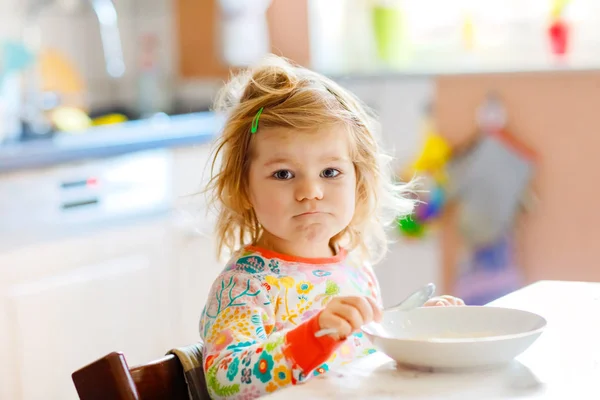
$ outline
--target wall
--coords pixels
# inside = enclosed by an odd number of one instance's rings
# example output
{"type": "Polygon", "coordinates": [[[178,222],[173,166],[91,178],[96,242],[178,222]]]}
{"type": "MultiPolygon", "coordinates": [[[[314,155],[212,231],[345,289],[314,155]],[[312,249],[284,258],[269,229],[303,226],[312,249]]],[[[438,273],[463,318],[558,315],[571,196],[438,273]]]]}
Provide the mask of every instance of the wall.
{"type": "MultiPolygon", "coordinates": [[[[42,44],[47,47],[53,47],[65,53],[83,75],[87,83],[90,102],[91,106],[108,106],[116,101],[130,103],[136,100],[139,51],[139,38],[146,33],[156,34],[159,38],[160,83],[167,94],[171,91],[176,74],[177,56],[174,44],[173,23],[173,6],[171,0],[118,0],[114,2],[117,9],[127,71],[124,77],[118,80],[112,80],[108,77],[104,68],[103,51],[96,17],[92,10],[89,0],[61,0],[76,4],[75,10],[68,12],[54,4],[43,9],[39,21],[42,33],[42,44]]],[[[0,38],[18,39],[25,24],[25,4],[31,1],[15,0],[0,0],[0,38]]]]}
{"type": "MultiPolygon", "coordinates": [[[[534,186],[539,200],[531,213],[522,218],[518,232],[520,244],[519,257],[529,282],[546,279],[600,281],[600,247],[597,242],[600,237],[600,214],[597,210],[599,192],[597,186],[600,181],[600,168],[598,162],[598,150],[600,146],[600,113],[597,108],[600,103],[600,72],[562,72],[554,73],[450,76],[437,78],[437,117],[440,130],[453,144],[461,143],[473,135],[475,127],[474,117],[476,108],[489,90],[496,91],[506,103],[511,131],[537,151],[540,159],[534,186]]],[[[449,271],[456,259],[459,242],[451,219],[447,219],[444,231],[444,268],[449,271]]]]}

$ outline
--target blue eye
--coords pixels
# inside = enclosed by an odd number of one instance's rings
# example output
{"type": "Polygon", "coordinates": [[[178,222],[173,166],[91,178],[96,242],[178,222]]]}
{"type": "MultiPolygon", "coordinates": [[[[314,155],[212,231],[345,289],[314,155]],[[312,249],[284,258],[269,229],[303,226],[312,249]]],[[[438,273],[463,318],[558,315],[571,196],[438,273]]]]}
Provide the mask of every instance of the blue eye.
{"type": "Polygon", "coordinates": [[[340,173],[340,171],[336,169],[332,168],[327,168],[321,172],[321,177],[326,178],[333,178],[337,177],[340,173]]]}
{"type": "Polygon", "coordinates": [[[278,170],[280,171],[276,171],[272,176],[277,179],[280,180],[288,180],[294,177],[290,170],[278,170]]]}

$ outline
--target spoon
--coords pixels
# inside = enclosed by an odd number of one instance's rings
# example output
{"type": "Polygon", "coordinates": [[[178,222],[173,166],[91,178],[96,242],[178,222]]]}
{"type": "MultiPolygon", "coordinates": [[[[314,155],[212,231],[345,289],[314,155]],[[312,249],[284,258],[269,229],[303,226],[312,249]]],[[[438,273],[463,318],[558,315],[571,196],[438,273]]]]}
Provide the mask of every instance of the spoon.
{"type": "MultiPolygon", "coordinates": [[[[407,311],[424,305],[433,295],[436,288],[433,283],[429,283],[413,293],[396,305],[383,309],[383,311],[394,311],[398,310],[407,311]]],[[[364,325],[362,329],[367,328],[379,334],[385,334],[382,325],[373,321],[364,325]]],[[[337,334],[338,332],[336,328],[328,328],[320,330],[315,333],[315,337],[321,337],[327,335],[337,334]]]]}

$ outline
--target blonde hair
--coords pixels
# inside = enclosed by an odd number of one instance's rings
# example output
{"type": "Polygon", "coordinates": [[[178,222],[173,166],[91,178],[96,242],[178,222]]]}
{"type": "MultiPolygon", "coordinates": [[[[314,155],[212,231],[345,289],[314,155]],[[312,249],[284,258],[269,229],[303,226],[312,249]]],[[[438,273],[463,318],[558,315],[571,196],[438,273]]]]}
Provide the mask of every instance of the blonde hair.
{"type": "Polygon", "coordinates": [[[408,189],[407,185],[394,183],[389,165],[391,158],[384,154],[377,139],[378,126],[371,112],[353,95],[328,78],[276,56],[269,56],[262,63],[235,76],[221,89],[215,103],[215,111],[224,113],[226,118],[222,133],[218,139],[212,156],[211,177],[206,189],[210,197],[208,202],[217,208],[216,232],[218,240],[217,247],[220,256],[226,250],[232,252],[259,239],[263,230],[250,204],[248,193],[248,174],[251,158],[251,125],[258,111],[262,108],[257,135],[265,127],[282,127],[307,130],[340,123],[347,127],[351,140],[351,155],[355,167],[357,183],[355,213],[348,227],[331,239],[332,244],[341,244],[349,251],[358,249],[365,260],[376,262],[382,258],[387,248],[386,224],[394,221],[397,216],[411,213],[414,201],[404,196],[408,189]]]}

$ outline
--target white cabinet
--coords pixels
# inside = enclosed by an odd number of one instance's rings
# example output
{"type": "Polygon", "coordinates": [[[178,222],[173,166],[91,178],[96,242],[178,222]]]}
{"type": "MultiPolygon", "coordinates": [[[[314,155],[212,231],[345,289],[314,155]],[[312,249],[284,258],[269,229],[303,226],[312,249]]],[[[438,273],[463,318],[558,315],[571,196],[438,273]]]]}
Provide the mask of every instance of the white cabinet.
{"type": "MultiPolygon", "coordinates": [[[[140,164],[143,154],[129,159],[134,176],[139,176],[139,169],[160,168],[151,176],[161,173],[169,176],[158,181],[170,188],[167,198],[175,198],[170,211],[156,207],[157,211],[128,218],[114,218],[103,222],[93,218],[94,209],[89,209],[89,223],[79,223],[76,229],[46,230],[48,234],[43,236],[27,226],[21,230],[26,233],[16,246],[11,244],[9,230],[0,232],[0,325],[0,400],[73,400],[78,398],[70,376],[74,371],[112,351],[123,351],[130,364],[144,363],[160,357],[171,348],[199,341],[198,323],[212,282],[224,266],[216,260],[212,218],[207,214],[203,195],[192,195],[202,190],[208,176],[204,174],[209,156],[209,146],[193,146],[172,151],[172,164],[152,162],[150,167],[140,164]],[[27,235],[40,239],[32,243],[21,240],[27,235]]],[[[17,221],[26,217],[25,213],[8,213],[0,207],[4,217],[11,216],[17,221]]],[[[12,180],[17,183],[23,182],[19,175],[12,180]]],[[[93,163],[110,164],[110,159],[93,163]]],[[[132,192],[143,197],[146,192],[132,192]]],[[[39,177],[34,170],[29,175],[39,177]]]]}
{"type": "Polygon", "coordinates": [[[177,286],[179,321],[179,326],[173,346],[185,345],[199,341],[199,320],[213,281],[222,270],[225,265],[216,258],[216,239],[214,233],[214,214],[208,211],[203,190],[209,177],[210,171],[210,147],[206,145],[179,149],[174,152],[174,179],[173,186],[176,197],[174,215],[174,226],[175,252],[173,261],[174,267],[177,271],[177,286]]]}
{"type": "Polygon", "coordinates": [[[223,264],[216,260],[214,238],[199,232],[181,230],[177,237],[179,242],[174,260],[178,272],[177,287],[177,294],[179,314],[179,328],[171,345],[173,347],[191,344],[199,341],[199,325],[200,317],[213,281],[223,268],[223,264]]]}
{"type": "Polygon", "coordinates": [[[170,269],[171,247],[170,223],[164,218],[131,227],[106,230],[96,234],[60,242],[28,247],[0,255],[0,370],[0,398],[28,400],[65,400],[77,398],[70,376],[73,371],[111,351],[124,351],[131,363],[146,362],[161,355],[170,345],[174,304],[173,280],[170,269]]]}

